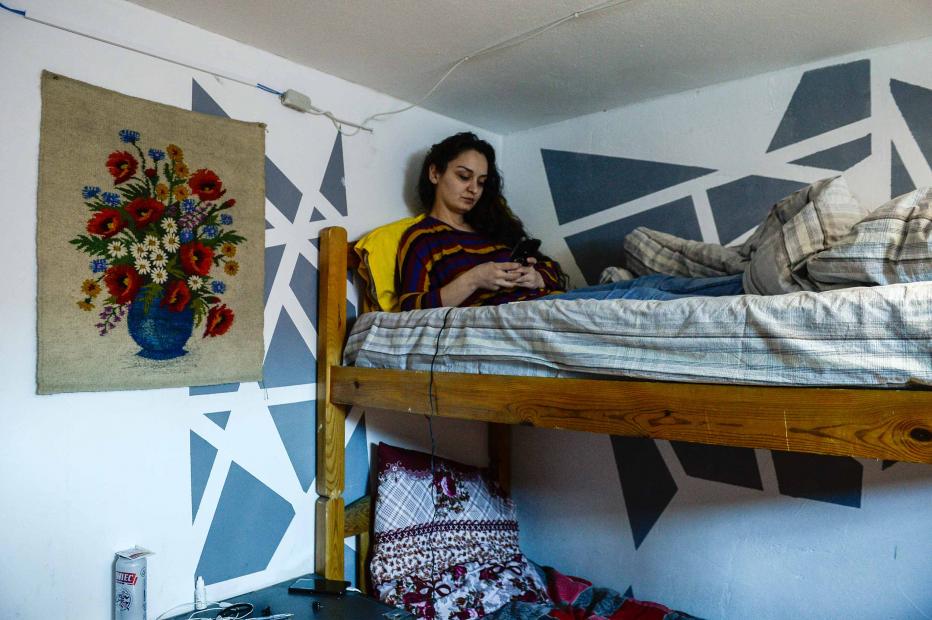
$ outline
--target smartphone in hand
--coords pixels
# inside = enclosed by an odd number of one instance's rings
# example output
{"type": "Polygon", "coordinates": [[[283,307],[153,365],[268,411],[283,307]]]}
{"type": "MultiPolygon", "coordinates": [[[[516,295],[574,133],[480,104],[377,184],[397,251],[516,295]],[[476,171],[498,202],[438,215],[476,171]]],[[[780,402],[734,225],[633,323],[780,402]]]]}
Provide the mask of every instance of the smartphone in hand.
{"type": "Polygon", "coordinates": [[[512,250],[510,258],[512,262],[517,262],[523,265],[527,265],[527,258],[534,256],[537,252],[541,244],[539,239],[524,238],[517,243],[512,250]]]}

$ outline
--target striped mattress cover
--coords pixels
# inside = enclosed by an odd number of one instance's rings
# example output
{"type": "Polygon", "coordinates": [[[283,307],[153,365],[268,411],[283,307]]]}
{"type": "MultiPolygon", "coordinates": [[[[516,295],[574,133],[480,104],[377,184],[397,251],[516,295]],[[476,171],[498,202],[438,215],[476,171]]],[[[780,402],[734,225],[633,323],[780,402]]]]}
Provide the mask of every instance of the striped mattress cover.
{"type": "Polygon", "coordinates": [[[398,313],[373,312],[361,315],[355,322],[344,353],[344,364],[362,367],[429,370],[441,372],[572,377],[605,375],[686,382],[793,385],[901,387],[910,384],[932,385],[932,281],[821,292],[801,292],[770,296],[693,297],[668,301],[594,300],[556,300],[521,302],[496,307],[444,308],[398,313]]]}

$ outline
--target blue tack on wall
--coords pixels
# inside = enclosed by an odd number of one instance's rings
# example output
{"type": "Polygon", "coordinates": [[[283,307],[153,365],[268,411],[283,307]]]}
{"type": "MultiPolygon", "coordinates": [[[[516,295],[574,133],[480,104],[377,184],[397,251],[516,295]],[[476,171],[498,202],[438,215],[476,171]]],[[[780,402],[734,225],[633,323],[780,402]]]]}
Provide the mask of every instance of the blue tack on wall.
{"type": "Polygon", "coordinates": [[[587,282],[593,284],[597,282],[601,271],[608,266],[622,266],[623,248],[622,243],[625,236],[640,225],[690,239],[701,240],[701,232],[691,196],[676,201],[569,236],[565,240],[587,282]]]}
{"type": "Polygon", "coordinates": [[[279,245],[265,248],[264,275],[264,302],[268,303],[269,296],[283,256],[285,245],[279,245]]]}
{"type": "Polygon", "coordinates": [[[299,255],[290,282],[290,286],[304,311],[311,320],[315,330],[317,329],[317,304],[318,270],[303,256],[299,255]]]}
{"type": "Polygon", "coordinates": [[[861,497],[863,466],[853,458],[777,451],[771,451],[780,491],[784,495],[831,503],[860,509],[861,497]]]}
{"type": "Polygon", "coordinates": [[[790,162],[795,164],[838,171],[845,171],[871,155],[871,136],[869,134],[860,138],[813,154],[790,162]]]}
{"type": "Polygon", "coordinates": [[[932,90],[897,80],[890,80],[890,87],[891,92],[901,114],[928,164],[932,168],[932,90]]]}
{"type": "Polygon", "coordinates": [[[304,339],[295,326],[287,311],[283,307],[277,320],[275,330],[265,360],[263,374],[263,384],[265,388],[271,388],[312,383],[316,381],[316,359],[305,343],[304,339]]]}
{"type": "Polygon", "coordinates": [[[891,141],[891,185],[890,194],[891,198],[904,194],[916,189],[915,184],[904,164],[894,143],[891,141]]]}
{"type": "Polygon", "coordinates": [[[639,547],[677,492],[677,486],[653,440],[633,437],[612,436],[611,440],[635,547],[639,547]]]}
{"type": "Polygon", "coordinates": [[[644,160],[554,150],[542,149],[541,152],[551,194],[559,223],[563,224],[581,218],[713,172],[713,169],[644,160]]]}
{"type": "Polygon", "coordinates": [[[346,216],[348,212],[346,193],[344,167],[342,141],[342,135],[338,131],[331,154],[320,188],[320,192],[337,210],[341,215],[346,216]]]}
{"type": "Polygon", "coordinates": [[[311,401],[276,405],[270,405],[268,408],[301,486],[304,491],[308,491],[315,477],[316,463],[316,401],[311,401]]]}
{"type": "Polygon", "coordinates": [[[781,148],[870,117],[871,113],[870,61],[866,59],[807,71],[803,74],[770,144],[766,152],[781,148]]]}
{"type": "Polygon", "coordinates": [[[295,515],[292,505],[236,463],[232,462],[194,575],[203,577],[207,585],[265,570],[295,515]]]}
{"type": "Polygon", "coordinates": [[[231,411],[219,411],[221,412],[207,413],[203,415],[216,424],[221,428],[225,430],[228,423],[231,411]]]}
{"type": "Polygon", "coordinates": [[[721,244],[727,244],[761,223],[773,205],[782,198],[807,185],[801,182],[752,175],[706,190],[721,244]]]}
{"type": "Polygon", "coordinates": [[[190,435],[190,457],[191,467],[190,471],[191,481],[192,523],[194,522],[212,468],[217,454],[217,449],[208,442],[192,431],[190,435]]]}
{"type": "Polygon", "coordinates": [[[284,215],[293,223],[303,194],[290,180],[267,156],[265,162],[265,174],[266,196],[271,203],[284,215]]]}
{"type": "Polygon", "coordinates": [[[764,490],[754,450],[749,448],[706,445],[683,442],[670,442],[686,474],[692,477],[759,490],[764,490]]]}

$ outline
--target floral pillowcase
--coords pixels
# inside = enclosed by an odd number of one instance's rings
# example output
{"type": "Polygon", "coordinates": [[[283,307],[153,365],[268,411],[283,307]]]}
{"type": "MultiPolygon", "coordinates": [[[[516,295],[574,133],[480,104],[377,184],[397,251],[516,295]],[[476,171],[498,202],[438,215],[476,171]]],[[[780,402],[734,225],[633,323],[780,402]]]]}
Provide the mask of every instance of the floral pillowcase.
{"type": "Polygon", "coordinates": [[[518,526],[512,501],[479,469],[441,458],[380,443],[378,449],[378,483],[374,519],[374,541],[370,572],[374,589],[385,602],[405,608],[418,617],[445,619],[475,618],[488,614],[510,601],[547,602],[546,588],[536,570],[529,565],[518,547],[518,526]]]}

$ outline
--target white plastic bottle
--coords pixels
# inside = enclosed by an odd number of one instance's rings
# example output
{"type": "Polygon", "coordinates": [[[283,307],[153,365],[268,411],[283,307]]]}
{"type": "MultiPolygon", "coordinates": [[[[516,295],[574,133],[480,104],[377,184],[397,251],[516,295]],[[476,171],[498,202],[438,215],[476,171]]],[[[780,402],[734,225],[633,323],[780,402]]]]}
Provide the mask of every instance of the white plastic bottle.
{"type": "Polygon", "coordinates": [[[204,580],[202,576],[198,576],[196,580],[195,595],[195,603],[194,601],[195,610],[204,610],[207,606],[206,588],[204,580]]]}

